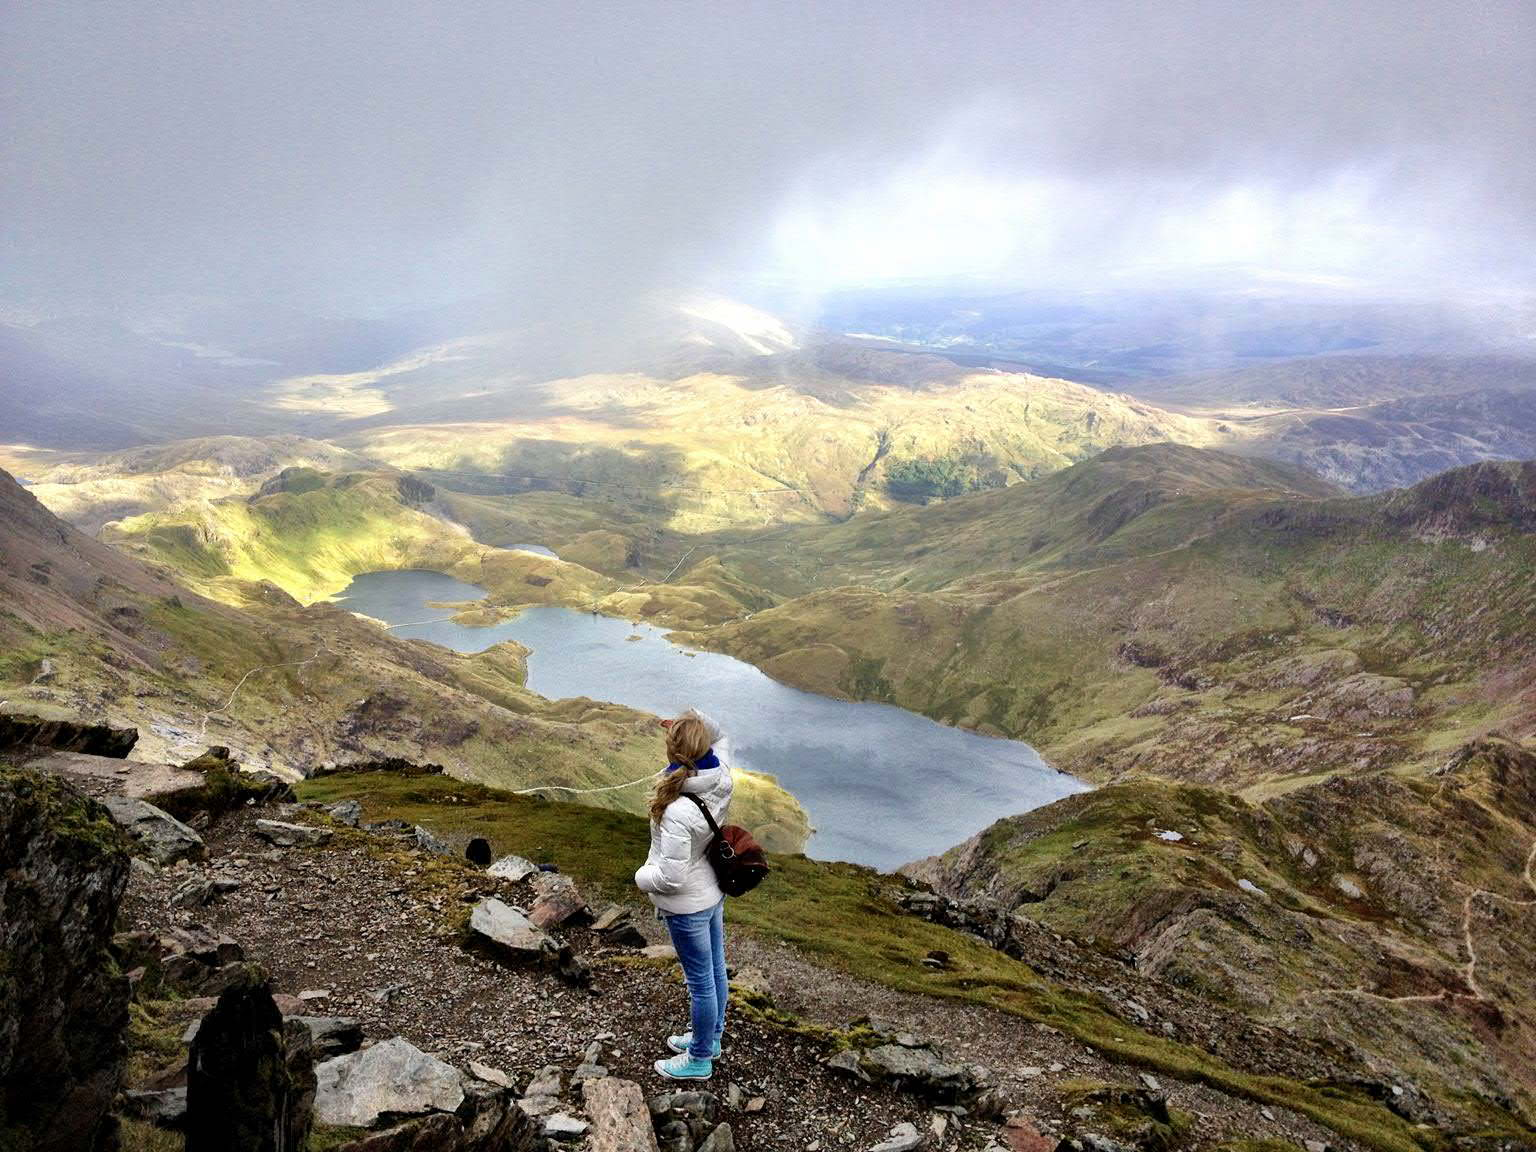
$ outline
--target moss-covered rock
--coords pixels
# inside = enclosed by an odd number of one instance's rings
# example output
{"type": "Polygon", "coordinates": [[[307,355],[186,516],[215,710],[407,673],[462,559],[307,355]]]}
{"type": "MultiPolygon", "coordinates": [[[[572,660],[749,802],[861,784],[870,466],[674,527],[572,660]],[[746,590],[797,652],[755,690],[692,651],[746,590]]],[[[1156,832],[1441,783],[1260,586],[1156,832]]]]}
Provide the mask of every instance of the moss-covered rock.
{"type": "Polygon", "coordinates": [[[0,1146],[25,1148],[32,1152],[93,1152],[116,1147],[116,1126],[108,1111],[121,1084],[126,1053],[129,987],[109,950],[114,923],[129,873],[126,841],[101,806],[52,776],[0,765],[0,855],[8,864],[0,876],[0,1021],[0,1146]]]}

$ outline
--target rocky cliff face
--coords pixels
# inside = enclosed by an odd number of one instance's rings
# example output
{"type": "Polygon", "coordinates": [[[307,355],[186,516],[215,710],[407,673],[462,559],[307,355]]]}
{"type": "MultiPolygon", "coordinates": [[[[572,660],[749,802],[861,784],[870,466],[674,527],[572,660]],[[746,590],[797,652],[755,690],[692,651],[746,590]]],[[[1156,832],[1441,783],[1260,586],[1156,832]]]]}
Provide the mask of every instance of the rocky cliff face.
{"type": "Polygon", "coordinates": [[[20,750],[23,756],[34,750],[47,749],[111,758],[125,758],[138,740],[138,731],[133,728],[115,728],[108,725],[80,723],[66,720],[45,720],[38,717],[13,714],[0,714],[0,751],[20,750]]]}
{"type": "Polygon", "coordinates": [[[6,1008],[0,1016],[0,1146],[11,1141],[34,1152],[95,1152],[116,1147],[115,1124],[108,1114],[123,1077],[129,986],[108,951],[114,924],[130,866],[123,840],[102,807],[55,778],[20,769],[0,768],[0,856],[7,864],[0,876],[0,997],[6,1008]]]}

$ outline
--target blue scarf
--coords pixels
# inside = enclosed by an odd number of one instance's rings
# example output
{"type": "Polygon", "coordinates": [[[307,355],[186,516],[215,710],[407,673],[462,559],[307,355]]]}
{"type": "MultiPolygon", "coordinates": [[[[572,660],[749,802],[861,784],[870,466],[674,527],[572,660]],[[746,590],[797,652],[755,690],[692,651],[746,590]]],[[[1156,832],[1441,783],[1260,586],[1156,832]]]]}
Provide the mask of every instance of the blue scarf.
{"type": "MultiPolygon", "coordinates": [[[[711,749],[694,764],[694,769],[700,772],[714,769],[720,767],[720,760],[711,749]]],[[[674,762],[668,765],[665,772],[669,774],[685,766],[674,762]]]]}

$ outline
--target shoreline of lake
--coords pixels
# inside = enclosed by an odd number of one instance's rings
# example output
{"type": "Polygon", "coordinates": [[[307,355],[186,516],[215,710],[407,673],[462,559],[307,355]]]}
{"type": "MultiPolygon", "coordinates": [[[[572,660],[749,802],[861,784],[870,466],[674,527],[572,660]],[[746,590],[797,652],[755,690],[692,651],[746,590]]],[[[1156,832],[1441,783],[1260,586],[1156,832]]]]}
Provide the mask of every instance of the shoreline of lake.
{"type": "Polygon", "coordinates": [[[361,574],[335,602],[378,621],[402,637],[428,640],[462,652],[479,652],[509,639],[529,650],[527,688],[551,699],[587,697],[666,716],[693,705],[717,717],[726,731],[721,754],[729,764],[774,777],[804,806],[815,829],[806,852],[820,859],[845,859],[886,870],[951,848],[1000,819],[1087,789],[1087,784],[1054,769],[1025,743],[943,724],[889,703],[840,699],[803,691],[727,654],[681,646],[652,625],[553,605],[527,605],[487,625],[468,626],[457,619],[486,597],[485,590],[435,571],[406,570],[361,574]],[[431,603],[458,608],[453,616],[433,615],[431,603]]]}

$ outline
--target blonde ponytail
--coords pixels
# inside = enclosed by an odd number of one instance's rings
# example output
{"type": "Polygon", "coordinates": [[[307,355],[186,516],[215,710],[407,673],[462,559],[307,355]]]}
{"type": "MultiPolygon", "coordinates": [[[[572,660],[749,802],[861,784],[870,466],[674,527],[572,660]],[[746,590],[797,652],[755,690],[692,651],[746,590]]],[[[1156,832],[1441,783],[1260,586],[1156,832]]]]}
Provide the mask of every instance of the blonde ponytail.
{"type": "Polygon", "coordinates": [[[669,761],[679,767],[661,776],[653,788],[649,803],[649,815],[652,822],[659,824],[668,806],[682,795],[685,782],[695,773],[695,764],[709,752],[711,741],[709,733],[704,724],[696,717],[685,716],[676,720],[667,730],[666,747],[669,761]]]}

